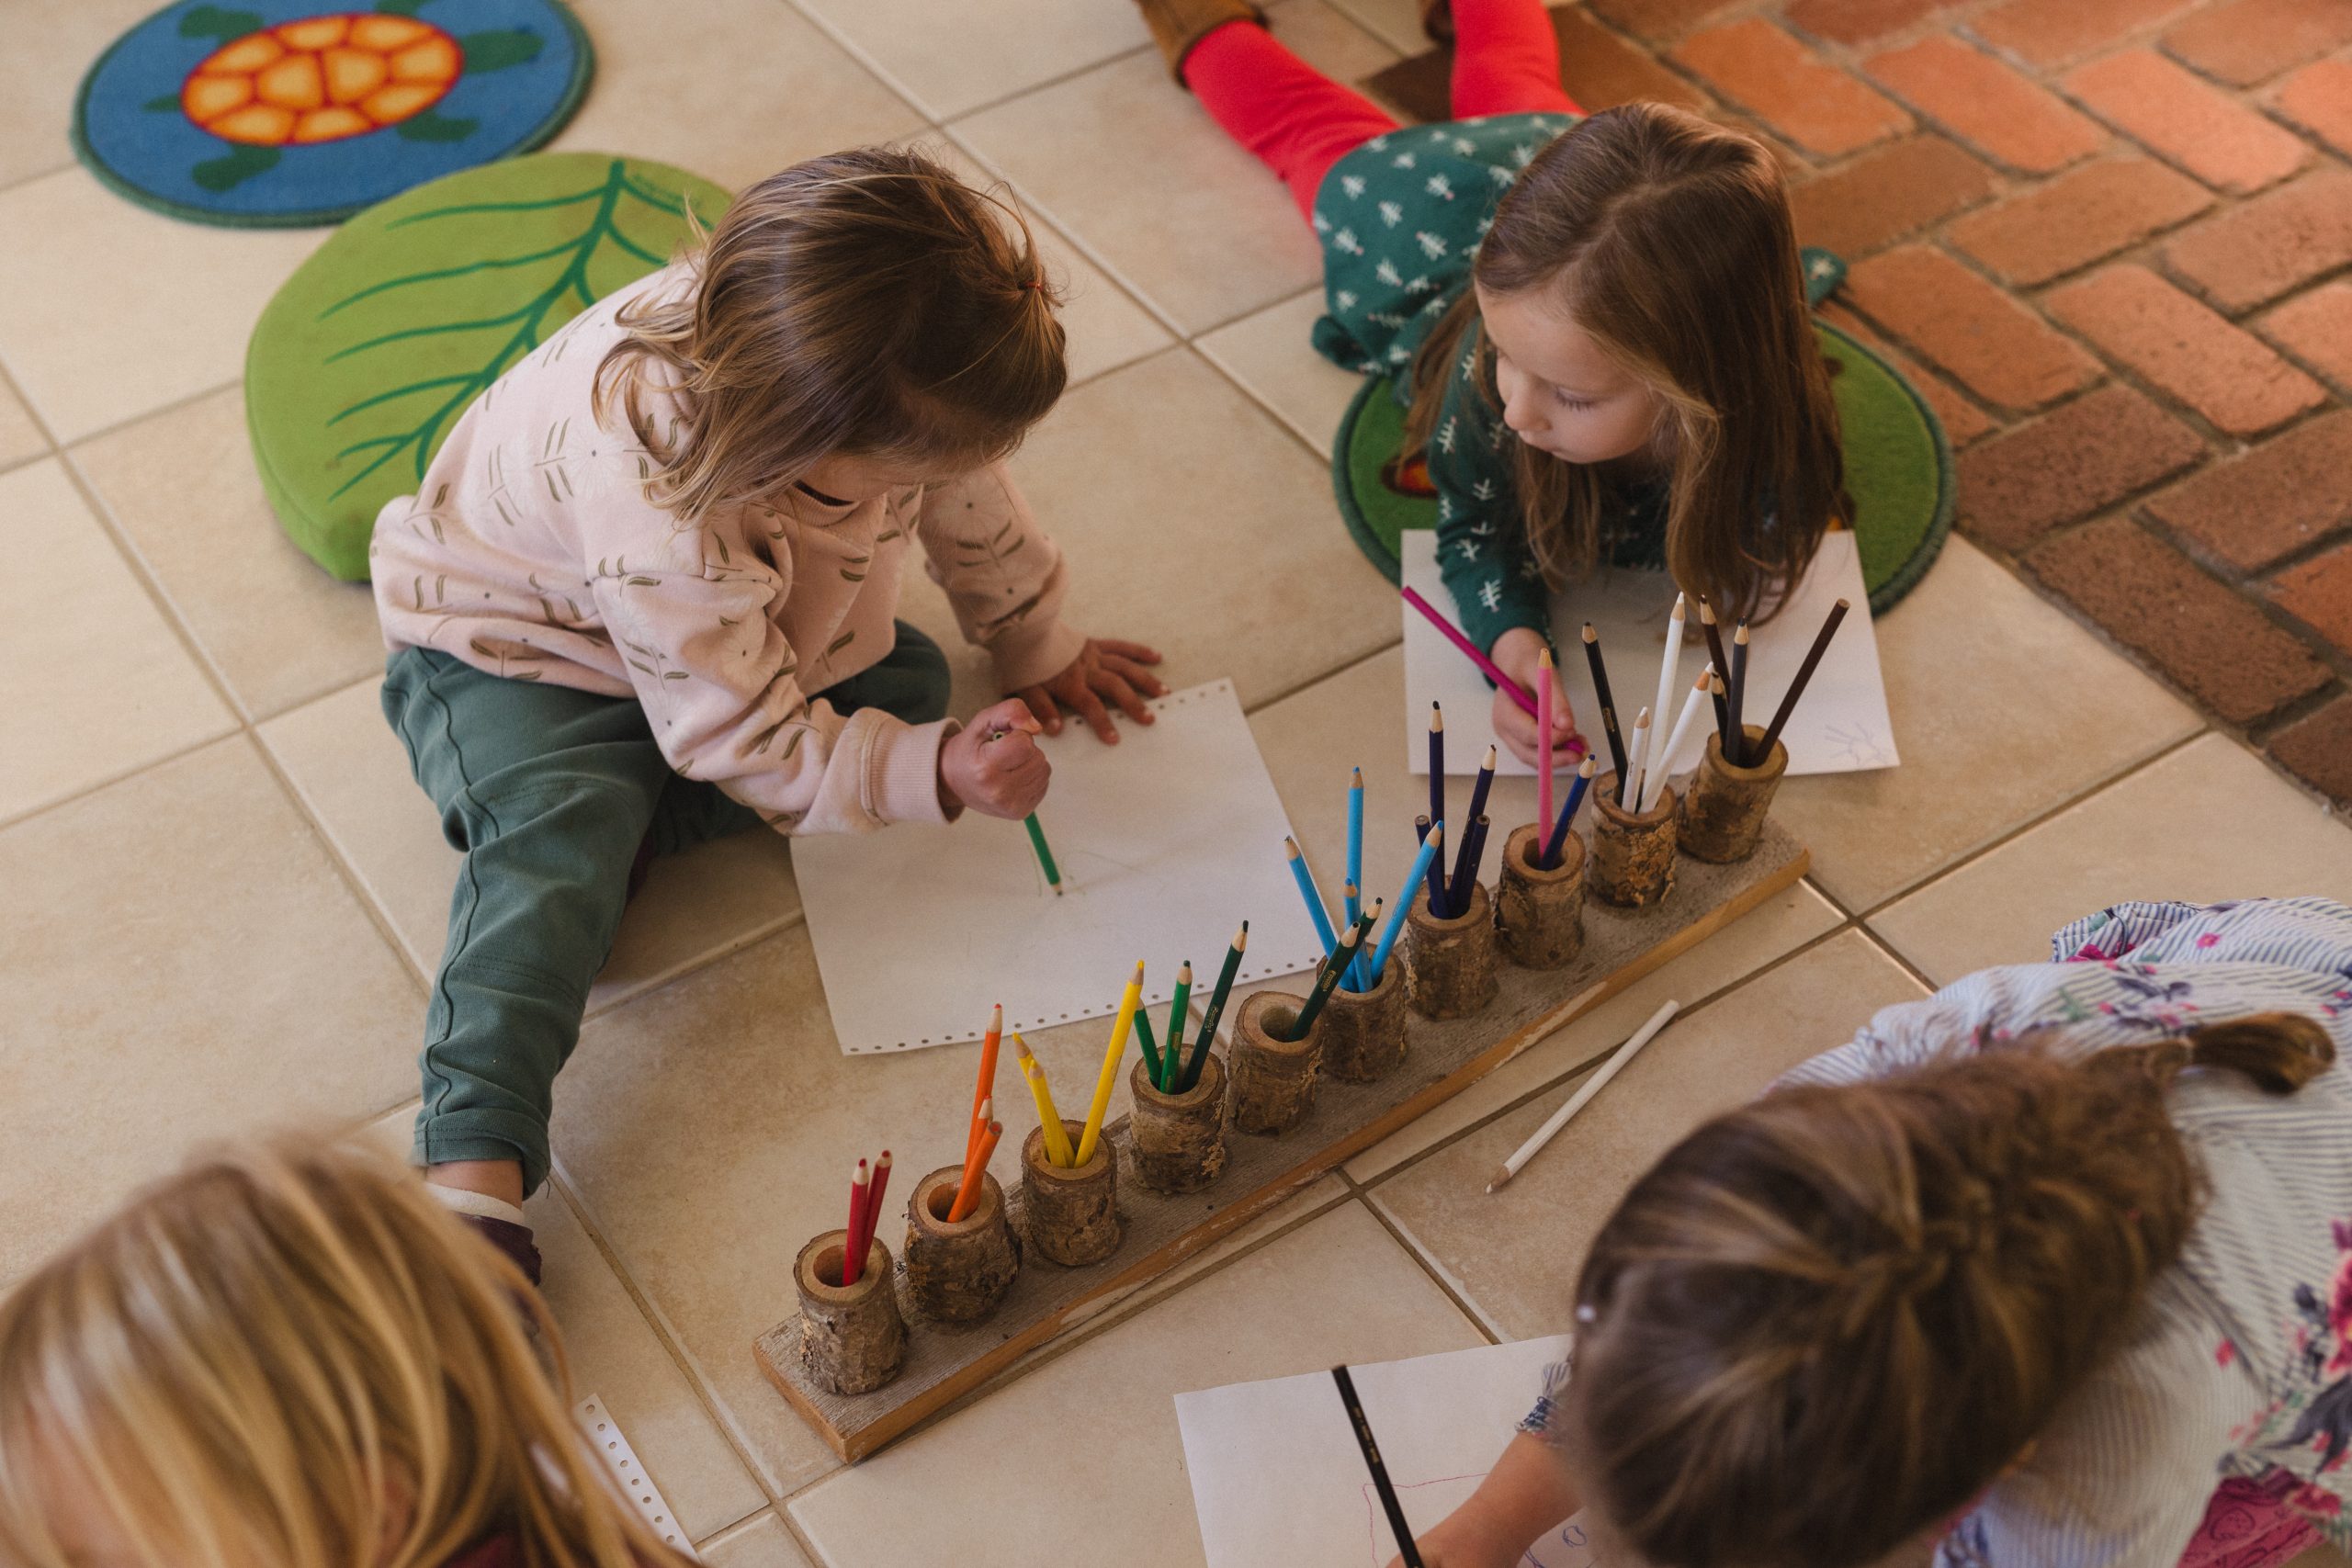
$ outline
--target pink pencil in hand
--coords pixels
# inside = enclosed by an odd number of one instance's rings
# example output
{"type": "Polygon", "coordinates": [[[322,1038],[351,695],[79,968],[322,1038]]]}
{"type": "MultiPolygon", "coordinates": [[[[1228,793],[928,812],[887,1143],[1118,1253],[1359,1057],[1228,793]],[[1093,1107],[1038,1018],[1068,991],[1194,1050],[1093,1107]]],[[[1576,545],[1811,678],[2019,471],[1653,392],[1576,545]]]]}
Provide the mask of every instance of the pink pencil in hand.
{"type": "Polygon", "coordinates": [[[1464,654],[1500,689],[1509,694],[1518,706],[1532,716],[1538,716],[1535,699],[1476,647],[1469,638],[1413,588],[1403,587],[1400,594],[1464,654]]]}

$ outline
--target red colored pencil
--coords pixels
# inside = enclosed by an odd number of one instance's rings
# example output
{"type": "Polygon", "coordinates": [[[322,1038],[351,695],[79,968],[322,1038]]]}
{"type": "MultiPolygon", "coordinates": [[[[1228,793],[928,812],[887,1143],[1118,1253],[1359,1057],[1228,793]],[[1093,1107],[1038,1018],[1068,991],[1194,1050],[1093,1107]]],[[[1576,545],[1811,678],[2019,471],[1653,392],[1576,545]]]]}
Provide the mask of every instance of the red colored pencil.
{"type": "Polygon", "coordinates": [[[977,1203],[986,1167],[998,1145],[1002,1131],[1001,1122],[990,1122],[987,1125],[971,1158],[967,1162],[948,1217],[951,1224],[968,1217],[977,1203]]]}
{"type": "Polygon", "coordinates": [[[871,1195],[861,1249],[861,1258],[870,1248],[878,1230],[878,1223],[884,1212],[884,1199],[891,1170],[892,1157],[890,1151],[884,1149],[874,1166],[871,1195]]]}
{"type": "Polygon", "coordinates": [[[871,1205],[871,1194],[867,1162],[862,1157],[857,1160],[853,1173],[841,1283],[844,1288],[855,1284],[863,1269],[865,1249],[859,1242],[871,1205]]]}

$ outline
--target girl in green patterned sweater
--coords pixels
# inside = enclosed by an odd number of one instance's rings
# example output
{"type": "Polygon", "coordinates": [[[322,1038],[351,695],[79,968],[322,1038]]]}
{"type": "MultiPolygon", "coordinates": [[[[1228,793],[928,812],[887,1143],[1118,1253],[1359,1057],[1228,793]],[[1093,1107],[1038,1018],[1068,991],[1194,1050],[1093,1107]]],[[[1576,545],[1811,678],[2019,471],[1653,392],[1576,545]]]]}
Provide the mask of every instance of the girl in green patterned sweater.
{"type": "MultiPolygon", "coordinates": [[[[1137,0],[1172,67],[1218,122],[1283,177],[1323,244],[1328,311],[1314,330],[1317,350],[1345,367],[1391,377],[1440,502],[1439,558],[1464,629],[1506,672],[1532,691],[1549,635],[1549,594],[1608,564],[1662,568],[1727,621],[1765,616],[1808,566],[1823,531],[1851,517],[1826,371],[1812,333],[1785,187],[1771,155],[1752,140],[1663,104],[1632,104],[1585,118],[1560,87],[1556,40],[1539,0],[1423,0],[1424,24],[1454,40],[1452,122],[1405,129],[1360,96],[1319,75],[1271,38],[1249,0],[1137,0]]],[[[1498,693],[1494,729],[1525,761],[1536,760],[1534,720],[1498,693]]],[[[1555,690],[1555,745],[1572,749],[1577,728],[1564,690],[1555,690]]]]}

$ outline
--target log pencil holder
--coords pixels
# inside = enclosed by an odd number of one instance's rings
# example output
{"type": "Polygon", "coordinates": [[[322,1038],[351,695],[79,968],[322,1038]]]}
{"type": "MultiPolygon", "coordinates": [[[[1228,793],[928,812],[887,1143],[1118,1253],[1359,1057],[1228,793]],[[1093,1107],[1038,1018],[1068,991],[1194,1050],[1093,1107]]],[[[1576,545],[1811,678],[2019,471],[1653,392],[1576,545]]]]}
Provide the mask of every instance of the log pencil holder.
{"type": "MultiPolygon", "coordinates": [[[[1785,744],[1776,739],[1770,754],[1757,767],[1736,767],[1724,755],[1719,736],[1710,735],[1700,764],[1690,782],[1681,807],[1678,839],[1681,852],[1698,860],[1721,864],[1745,860],[1756,851],[1772,801],[1789,763],[1785,744]]],[[[1744,726],[1749,750],[1761,742],[1762,731],[1756,726],[1744,726]]]]}
{"type": "Polygon", "coordinates": [[[799,1348],[800,1363],[813,1382],[834,1394],[864,1394],[884,1386],[897,1374],[904,1361],[907,1337],[898,1302],[891,1254],[878,1238],[871,1243],[862,1273],[854,1285],[841,1286],[847,1233],[837,1228],[815,1236],[798,1253],[795,1271],[803,1328],[799,1348]]]}
{"type": "Polygon", "coordinates": [[[1532,969],[1557,969],[1574,961],[1582,950],[1586,854],[1582,840],[1573,832],[1564,835],[1558,865],[1545,870],[1538,863],[1548,825],[1530,822],[1512,832],[1505,846],[1498,883],[1498,929],[1503,953],[1514,964],[1532,969]]]}
{"type": "Polygon", "coordinates": [[[1131,1070],[1131,1108],[1129,1124],[1136,1178],[1147,1188],[1164,1194],[1186,1194],[1208,1186],[1224,1171],[1227,1156],[1224,1135],[1226,1076],[1222,1062],[1213,1051],[1204,1059],[1198,1081],[1188,1090],[1170,1095],[1153,1086],[1146,1063],[1139,1057],[1131,1070]]]}
{"type": "Polygon", "coordinates": [[[1237,1012],[1229,1043],[1228,1073],[1231,1123],[1238,1132],[1259,1134],[1283,1134],[1297,1123],[1311,1108],[1325,1028],[1319,1018],[1304,1041],[1293,1042],[1286,1038],[1295,1026],[1305,998],[1268,990],[1245,998],[1237,1012]]]}
{"type": "Polygon", "coordinates": [[[1410,1006],[1424,1018],[1439,1021],[1465,1016],[1484,1009],[1496,996],[1498,981],[1492,900],[1482,884],[1474,884],[1464,914],[1441,920],[1430,913],[1426,887],[1418,892],[1408,913],[1405,940],[1405,956],[1410,977],[1410,1006]]]}
{"type": "Polygon", "coordinates": [[[1407,968],[1393,953],[1377,984],[1370,991],[1355,992],[1340,987],[1332,991],[1315,1030],[1321,1037],[1320,1069],[1341,1080],[1361,1083],[1377,1081],[1402,1065],[1407,1054],[1406,1020],[1407,968]]]}
{"type": "Polygon", "coordinates": [[[1594,812],[1590,862],[1587,874],[1593,894],[1611,905],[1631,908],[1646,907],[1663,900],[1672,889],[1677,842],[1677,794],[1669,786],[1661,786],[1657,800],[1638,817],[1615,803],[1617,775],[1613,771],[1597,779],[1591,792],[1594,812]]]}
{"type": "Polygon", "coordinates": [[[956,1325],[980,1322],[993,1314],[1018,1274],[1021,1250],[1010,1228],[1002,1189],[993,1177],[983,1173],[978,1200],[971,1213],[960,1221],[948,1220],[964,1170],[953,1164],[924,1177],[910,1198],[904,1255],[908,1291],[916,1309],[933,1320],[956,1325]]]}
{"type": "MultiPolygon", "coordinates": [[[[1046,1156],[1042,1126],[1032,1131],[1023,1145],[1023,1182],[1028,1246],[1038,1255],[1063,1266],[1079,1267],[1101,1260],[1116,1249],[1124,1238],[1125,1224],[1116,1204],[1116,1154],[1110,1138],[1101,1137],[1089,1161],[1074,1168],[1057,1168],[1046,1156]]],[[[1081,1138],[1083,1124],[1065,1120],[1063,1124],[1073,1151],[1081,1138]]]]}

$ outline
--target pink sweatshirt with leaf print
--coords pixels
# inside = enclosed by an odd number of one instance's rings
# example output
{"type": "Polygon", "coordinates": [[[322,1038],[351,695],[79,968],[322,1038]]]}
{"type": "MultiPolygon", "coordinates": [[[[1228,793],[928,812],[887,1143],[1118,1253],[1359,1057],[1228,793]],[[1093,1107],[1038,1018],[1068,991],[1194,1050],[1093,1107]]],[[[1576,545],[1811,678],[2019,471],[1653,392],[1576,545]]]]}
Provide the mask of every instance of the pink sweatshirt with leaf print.
{"type": "Polygon", "coordinates": [[[650,458],[618,412],[601,424],[593,403],[596,367],[624,334],[616,312],[650,290],[690,287],[690,274],[673,265],[594,305],[506,373],[463,414],[413,494],[390,501],[377,516],[370,550],[374,592],[388,647],[428,646],[503,678],[550,682],[640,702],[665,758],[681,775],[712,782],[786,833],[866,831],[894,821],[943,819],[936,781],[939,750],[955,721],[911,726],[874,709],[841,716],[820,694],[880,660],[893,646],[895,613],[910,544],[921,544],[929,575],[944,588],[966,639],[989,649],[1007,691],[1046,681],[1077,658],[1083,638],[1058,617],[1067,579],[1061,558],[999,464],[941,485],[899,489],[872,502],[831,507],[798,491],[684,524],[644,495],[650,458]]]}

